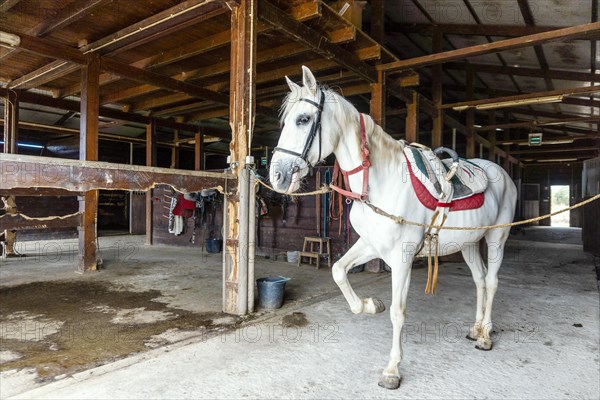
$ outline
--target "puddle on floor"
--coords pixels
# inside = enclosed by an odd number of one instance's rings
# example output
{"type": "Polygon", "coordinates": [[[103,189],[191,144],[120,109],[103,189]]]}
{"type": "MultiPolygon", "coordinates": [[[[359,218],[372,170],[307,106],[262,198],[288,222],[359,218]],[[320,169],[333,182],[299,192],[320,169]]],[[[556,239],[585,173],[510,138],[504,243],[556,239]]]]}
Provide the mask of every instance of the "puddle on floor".
{"type": "Polygon", "coordinates": [[[39,379],[46,380],[96,367],[132,354],[195,336],[234,329],[242,322],[240,318],[220,313],[196,313],[171,307],[155,300],[163,295],[160,291],[152,290],[143,292],[123,290],[123,286],[116,288],[105,282],[56,281],[34,283],[12,287],[0,288],[0,351],[1,356],[0,371],[35,369],[39,379]]]}

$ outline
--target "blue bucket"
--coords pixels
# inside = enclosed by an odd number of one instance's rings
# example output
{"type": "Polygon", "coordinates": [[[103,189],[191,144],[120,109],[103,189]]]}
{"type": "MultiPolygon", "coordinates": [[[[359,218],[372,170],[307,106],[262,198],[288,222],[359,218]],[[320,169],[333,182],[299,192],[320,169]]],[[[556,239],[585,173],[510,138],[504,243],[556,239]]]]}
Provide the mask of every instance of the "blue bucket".
{"type": "Polygon", "coordinates": [[[218,239],[215,238],[211,239],[206,239],[205,242],[205,247],[208,253],[217,253],[221,252],[223,243],[222,239],[218,239]]]}
{"type": "Polygon", "coordinates": [[[291,279],[280,276],[278,277],[267,277],[256,279],[258,290],[258,303],[259,307],[269,309],[277,309],[281,307],[283,303],[285,288],[285,283],[291,279]]]}

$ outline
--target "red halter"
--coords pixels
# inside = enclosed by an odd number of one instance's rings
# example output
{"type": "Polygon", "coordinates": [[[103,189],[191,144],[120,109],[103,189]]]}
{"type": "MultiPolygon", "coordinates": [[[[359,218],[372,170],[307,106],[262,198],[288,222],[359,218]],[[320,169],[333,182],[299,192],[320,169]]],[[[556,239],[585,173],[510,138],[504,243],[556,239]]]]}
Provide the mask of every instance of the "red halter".
{"type": "Polygon", "coordinates": [[[343,175],[344,181],[344,186],[350,190],[348,176],[355,174],[361,171],[363,172],[363,181],[362,192],[360,195],[349,190],[345,190],[334,184],[330,184],[331,189],[350,199],[364,201],[368,200],[368,170],[371,164],[369,160],[369,152],[366,141],[366,135],[363,115],[361,112],[360,117],[361,150],[362,163],[354,169],[347,171],[341,169],[337,160],[335,161],[333,176],[334,178],[338,176],[338,170],[343,175]]]}

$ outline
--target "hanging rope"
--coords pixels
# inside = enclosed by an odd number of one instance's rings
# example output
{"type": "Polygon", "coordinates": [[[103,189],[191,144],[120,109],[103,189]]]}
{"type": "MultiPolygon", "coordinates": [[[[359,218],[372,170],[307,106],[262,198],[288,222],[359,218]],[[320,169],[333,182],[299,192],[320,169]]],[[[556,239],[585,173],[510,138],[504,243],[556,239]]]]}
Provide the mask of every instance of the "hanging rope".
{"type": "MultiPolygon", "coordinates": [[[[399,224],[409,225],[435,229],[440,230],[444,229],[449,230],[484,230],[518,226],[535,222],[581,207],[594,201],[600,199],[600,193],[590,198],[574,205],[545,215],[520,221],[503,224],[478,226],[479,227],[464,227],[446,226],[425,224],[408,220],[400,216],[393,215],[374,205],[367,200],[355,200],[365,205],[378,214],[390,219],[399,224]]],[[[271,186],[257,177],[255,182],[273,191],[290,196],[297,197],[318,195],[332,192],[331,188],[324,184],[320,189],[311,192],[295,193],[286,193],[275,189],[271,186]]]]}

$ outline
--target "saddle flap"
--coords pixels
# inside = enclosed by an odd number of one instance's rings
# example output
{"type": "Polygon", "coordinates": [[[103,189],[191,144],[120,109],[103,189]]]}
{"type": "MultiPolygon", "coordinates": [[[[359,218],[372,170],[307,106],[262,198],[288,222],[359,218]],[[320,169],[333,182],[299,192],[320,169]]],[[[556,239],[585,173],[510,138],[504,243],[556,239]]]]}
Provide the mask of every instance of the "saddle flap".
{"type": "MultiPolygon", "coordinates": [[[[465,159],[459,159],[459,166],[455,175],[451,180],[454,190],[453,199],[456,200],[471,196],[471,195],[484,192],[488,185],[488,178],[486,172],[479,166],[465,159]]],[[[452,159],[440,160],[448,171],[452,163],[452,159]]]]}
{"type": "Polygon", "coordinates": [[[454,160],[450,159],[440,160],[431,149],[409,146],[405,148],[405,156],[411,168],[409,169],[414,176],[427,190],[432,196],[438,200],[446,199],[451,192],[451,200],[460,200],[485,191],[488,184],[488,179],[484,170],[475,164],[465,159],[460,159],[457,171],[448,184],[445,179],[454,160]]]}

